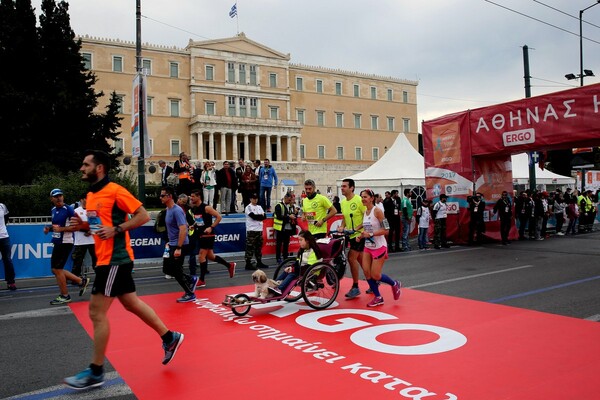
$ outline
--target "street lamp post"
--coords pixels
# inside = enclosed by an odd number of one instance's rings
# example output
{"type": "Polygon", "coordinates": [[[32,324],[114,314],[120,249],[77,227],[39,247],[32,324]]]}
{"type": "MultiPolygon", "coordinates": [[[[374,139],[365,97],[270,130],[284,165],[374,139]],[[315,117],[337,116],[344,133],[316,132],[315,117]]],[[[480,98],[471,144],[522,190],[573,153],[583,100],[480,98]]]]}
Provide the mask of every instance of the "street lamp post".
{"type": "Polygon", "coordinates": [[[589,76],[594,76],[594,75],[592,70],[584,70],[583,63],[583,34],[582,30],[583,16],[584,11],[588,10],[596,5],[600,4],[600,0],[597,0],[597,2],[579,11],[579,28],[580,50],[580,70],[578,75],[576,75],[571,73],[564,76],[569,80],[580,78],[580,86],[584,86],[584,77],[589,76]]]}

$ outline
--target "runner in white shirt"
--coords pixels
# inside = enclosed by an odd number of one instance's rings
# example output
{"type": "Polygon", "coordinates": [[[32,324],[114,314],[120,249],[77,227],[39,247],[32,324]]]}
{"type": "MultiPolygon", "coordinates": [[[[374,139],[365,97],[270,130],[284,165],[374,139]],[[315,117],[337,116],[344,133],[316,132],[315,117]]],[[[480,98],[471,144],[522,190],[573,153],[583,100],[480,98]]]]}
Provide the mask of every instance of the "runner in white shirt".
{"type": "Polygon", "coordinates": [[[365,189],[360,194],[363,203],[366,207],[363,220],[363,230],[361,237],[365,238],[365,245],[362,262],[362,266],[365,277],[375,297],[366,305],[369,307],[376,307],[384,304],[384,300],[379,291],[378,281],[384,282],[392,287],[392,293],[395,301],[399,299],[401,292],[401,286],[400,282],[393,280],[388,276],[382,273],[383,264],[388,257],[387,250],[387,243],[386,239],[389,228],[388,222],[384,217],[384,212],[374,205],[375,197],[373,191],[369,189],[365,189]]]}

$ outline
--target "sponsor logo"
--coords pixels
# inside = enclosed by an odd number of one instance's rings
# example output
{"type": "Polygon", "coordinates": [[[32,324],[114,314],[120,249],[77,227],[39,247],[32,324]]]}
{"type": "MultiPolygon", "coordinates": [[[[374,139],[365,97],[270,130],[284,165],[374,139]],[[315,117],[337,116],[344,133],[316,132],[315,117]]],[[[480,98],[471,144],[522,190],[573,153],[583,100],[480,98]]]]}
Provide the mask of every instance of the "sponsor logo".
{"type": "Polygon", "coordinates": [[[457,202],[446,202],[447,210],[447,214],[458,214],[459,212],[459,203],[457,202]]]}
{"type": "Polygon", "coordinates": [[[468,194],[469,192],[469,187],[465,185],[453,184],[451,185],[446,185],[445,190],[445,192],[448,196],[453,195],[468,194]]]}
{"type": "Polygon", "coordinates": [[[514,146],[533,143],[535,142],[535,129],[525,129],[521,130],[506,132],[503,133],[503,142],[505,147],[514,146]]]}

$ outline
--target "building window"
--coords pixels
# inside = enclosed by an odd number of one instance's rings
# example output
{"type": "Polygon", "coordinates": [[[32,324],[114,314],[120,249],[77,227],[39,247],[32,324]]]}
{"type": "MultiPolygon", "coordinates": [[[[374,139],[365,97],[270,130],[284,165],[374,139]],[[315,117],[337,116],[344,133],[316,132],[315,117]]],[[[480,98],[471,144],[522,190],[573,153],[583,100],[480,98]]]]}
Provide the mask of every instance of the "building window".
{"type": "Polygon", "coordinates": [[[387,117],[387,125],[388,131],[394,131],[395,129],[395,118],[393,117],[387,117]]]}
{"type": "Polygon", "coordinates": [[[228,67],[227,76],[227,81],[231,83],[235,83],[235,64],[233,63],[227,63],[227,69],[228,67]]]}
{"type": "Polygon", "coordinates": [[[337,159],[339,160],[343,160],[344,158],[344,147],[342,146],[338,146],[337,149],[337,159]]]}
{"type": "Polygon", "coordinates": [[[255,65],[251,65],[250,68],[250,84],[253,85],[257,85],[257,66],[255,65]]]}
{"type": "Polygon", "coordinates": [[[377,99],[377,88],[373,86],[371,86],[370,89],[371,95],[371,99],[377,99]]]}
{"type": "Polygon", "coordinates": [[[206,103],[205,101],[205,111],[206,115],[216,115],[216,106],[215,102],[211,102],[207,101],[206,103]]]}
{"type": "Polygon", "coordinates": [[[316,82],[316,92],[319,93],[323,93],[323,81],[321,79],[317,79],[316,82]]]}
{"type": "Polygon", "coordinates": [[[236,116],[236,97],[232,96],[228,96],[228,116],[236,116]]]}
{"type": "Polygon", "coordinates": [[[241,97],[239,98],[240,114],[238,114],[242,117],[246,117],[247,115],[247,98],[245,97],[241,97]]]}
{"type": "Polygon", "coordinates": [[[250,101],[250,116],[254,118],[257,118],[258,116],[258,106],[257,108],[258,99],[256,98],[251,98],[250,101]]]}
{"type": "Polygon", "coordinates": [[[362,148],[360,147],[355,147],[355,159],[358,160],[362,160],[362,148]]]}
{"type": "Polygon", "coordinates": [[[84,66],[85,69],[90,70],[92,69],[92,54],[90,53],[82,53],[83,62],[84,66]]]}
{"type": "Polygon", "coordinates": [[[354,128],[359,129],[361,128],[361,114],[354,114],[354,128]]]}
{"type": "Polygon", "coordinates": [[[276,88],[277,86],[277,74],[275,73],[270,73],[269,75],[269,79],[270,87],[272,88],[276,88]]]}
{"type": "Polygon", "coordinates": [[[112,67],[113,72],[123,72],[123,57],[121,56],[113,56],[112,59],[113,63],[113,69],[112,67]]]}
{"type": "Polygon", "coordinates": [[[244,84],[246,84],[246,65],[244,64],[240,64],[239,67],[239,83],[244,84]]]}
{"type": "Polygon", "coordinates": [[[205,68],[205,76],[206,80],[211,81],[215,80],[214,79],[214,66],[210,65],[206,65],[205,68]]]}
{"type": "Polygon", "coordinates": [[[408,103],[408,96],[409,96],[407,91],[403,91],[402,95],[403,101],[403,103],[408,103]]]}
{"type": "Polygon", "coordinates": [[[153,115],[153,97],[149,97],[148,95],[146,103],[146,111],[145,109],[146,115],[150,116],[153,115]]]}
{"type": "Polygon", "coordinates": [[[302,123],[303,125],[305,122],[305,111],[303,110],[297,109],[296,112],[298,122],[302,123]]]}
{"type": "Polygon", "coordinates": [[[336,113],[336,127],[341,128],[343,127],[343,113],[336,113]]]}
{"type": "Polygon", "coordinates": [[[305,149],[305,144],[301,144],[300,147],[300,157],[301,159],[305,159],[306,158],[305,149]]]}
{"type": "Polygon", "coordinates": [[[125,97],[126,96],[117,94],[116,96],[118,105],[118,113],[120,114],[124,114],[124,99],[125,97]]]}
{"type": "Polygon", "coordinates": [[[296,90],[299,91],[303,91],[303,78],[301,77],[296,77],[296,90]]]}
{"type": "Polygon", "coordinates": [[[353,93],[354,97],[360,97],[360,88],[358,84],[354,84],[353,87],[353,93]]]}
{"type": "Polygon", "coordinates": [[[152,75],[152,64],[151,60],[147,59],[143,59],[142,62],[142,73],[145,75],[152,75]]]}
{"type": "Polygon", "coordinates": [[[124,141],[122,138],[118,138],[114,140],[113,145],[114,148],[113,153],[118,154],[122,154],[124,151],[124,141]]]}
{"type": "Polygon", "coordinates": [[[342,95],[342,83],[340,82],[335,82],[335,94],[338,95],[342,95]]]}
{"type": "Polygon", "coordinates": [[[393,101],[393,90],[391,89],[387,89],[387,100],[389,101],[393,101]]]}
{"type": "Polygon", "coordinates": [[[177,139],[173,139],[171,140],[170,141],[170,151],[171,151],[170,155],[174,156],[178,156],[181,152],[181,150],[180,141],[177,139]]]}
{"type": "Polygon", "coordinates": [[[376,161],[379,160],[379,148],[374,147],[373,149],[372,147],[372,160],[376,161]]]}
{"type": "Polygon", "coordinates": [[[371,129],[373,130],[377,130],[378,128],[378,116],[371,116],[371,129]]]}
{"type": "Polygon", "coordinates": [[[410,132],[410,119],[405,118],[404,120],[403,118],[403,132],[406,133],[410,132]]]}
{"type": "Polygon", "coordinates": [[[325,159],[325,146],[323,145],[318,145],[318,158],[321,159],[325,159]]]}
{"type": "Polygon", "coordinates": [[[180,115],[180,100],[176,99],[171,99],[169,100],[170,104],[170,116],[175,117],[179,117],[180,115]]]}
{"type": "Polygon", "coordinates": [[[170,62],[169,65],[169,70],[170,78],[179,78],[179,63],[175,62],[170,62]]]}
{"type": "Polygon", "coordinates": [[[269,106],[270,119],[279,119],[278,110],[279,112],[279,107],[273,106],[269,106]]]}
{"type": "Polygon", "coordinates": [[[323,111],[318,111],[316,112],[317,120],[317,125],[320,126],[324,126],[324,122],[325,114],[324,116],[325,112],[323,111]]]}

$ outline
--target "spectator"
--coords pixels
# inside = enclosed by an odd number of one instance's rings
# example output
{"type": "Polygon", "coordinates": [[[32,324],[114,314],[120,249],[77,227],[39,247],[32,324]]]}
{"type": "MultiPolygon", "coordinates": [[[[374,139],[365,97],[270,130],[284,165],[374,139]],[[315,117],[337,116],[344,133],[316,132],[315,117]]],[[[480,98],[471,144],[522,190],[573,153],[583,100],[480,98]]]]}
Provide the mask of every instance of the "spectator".
{"type": "Polygon", "coordinates": [[[413,216],[413,208],[411,200],[411,189],[405,188],[403,193],[404,195],[401,201],[401,212],[402,234],[402,251],[406,252],[411,250],[409,242],[410,229],[413,216]]]}
{"type": "Polygon", "coordinates": [[[500,199],[496,203],[493,209],[494,213],[498,214],[500,219],[500,229],[502,244],[506,245],[510,243],[508,239],[511,225],[512,215],[512,204],[507,191],[503,191],[500,199]]]}
{"type": "Polygon", "coordinates": [[[446,231],[447,207],[446,202],[448,197],[444,194],[440,194],[439,201],[435,203],[433,207],[434,229],[434,248],[439,249],[443,247],[446,248],[451,247],[447,244],[446,231]]]}
{"type": "Polygon", "coordinates": [[[251,164],[245,165],[245,170],[241,177],[240,190],[242,194],[244,209],[250,202],[250,195],[254,193],[258,193],[258,178],[254,172],[251,164]]]}
{"type": "Polygon", "coordinates": [[[169,176],[173,173],[173,169],[170,165],[169,167],[164,160],[160,160],[158,163],[161,169],[161,186],[170,186],[167,179],[169,178],[169,176]]]}
{"type": "Polygon", "coordinates": [[[8,289],[12,291],[16,290],[14,265],[13,264],[11,256],[11,248],[10,239],[6,225],[8,224],[9,219],[8,215],[9,211],[5,204],[0,203],[0,253],[2,257],[2,262],[4,266],[5,278],[8,289]]]}
{"type": "Polygon", "coordinates": [[[201,176],[201,181],[203,188],[203,197],[205,204],[206,204],[212,207],[214,199],[215,193],[215,188],[217,184],[216,173],[213,165],[209,161],[205,161],[204,164],[201,176]]]}
{"type": "Polygon", "coordinates": [[[174,163],[173,171],[178,174],[179,182],[177,192],[178,194],[184,193],[188,195],[191,193],[193,180],[193,172],[194,168],[192,164],[190,163],[188,155],[184,152],[179,153],[179,159],[174,163]]]}
{"type": "Polygon", "coordinates": [[[418,225],[419,232],[418,237],[418,245],[419,249],[424,250],[428,249],[428,231],[430,223],[431,218],[430,207],[430,201],[427,199],[423,199],[421,206],[417,210],[416,216],[416,220],[418,225]]]}
{"type": "Polygon", "coordinates": [[[398,190],[392,190],[391,192],[387,191],[385,193],[385,199],[383,200],[384,214],[389,224],[389,231],[387,239],[388,249],[389,252],[396,252],[401,250],[400,243],[400,217],[399,213],[400,207],[400,202],[398,196],[398,190]]]}
{"type": "Polygon", "coordinates": [[[251,203],[245,208],[246,222],[246,238],[245,259],[246,263],[245,268],[247,270],[252,270],[268,268],[268,266],[262,262],[263,227],[263,222],[266,217],[263,209],[258,203],[258,197],[255,193],[250,196],[251,203]],[[254,256],[256,260],[256,266],[252,266],[252,257],[254,256]]]}
{"type": "Polygon", "coordinates": [[[237,187],[237,178],[233,169],[228,161],[223,161],[223,168],[218,171],[216,175],[217,181],[217,185],[219,188],[220,196],[221,214],[228,215],[230,211],[231,205],[232,194],[237,187]]]}
{"type": "Polygon", "coordinates": [[[258,175],[260,188],[259,189],[260,203],[263,208],[266,212],[271,212],[271,195],[273,187],[277,187],[278,183],[278,178],[275,170],[270,164],[270,160],[265,158],[264,161],[263,166],[260,170],[260,174],[256,174],[258,175]]]}

